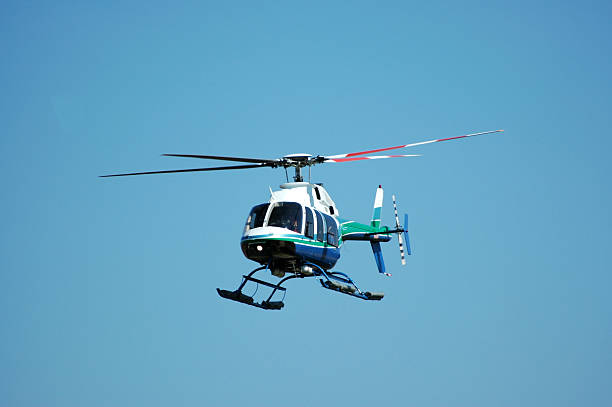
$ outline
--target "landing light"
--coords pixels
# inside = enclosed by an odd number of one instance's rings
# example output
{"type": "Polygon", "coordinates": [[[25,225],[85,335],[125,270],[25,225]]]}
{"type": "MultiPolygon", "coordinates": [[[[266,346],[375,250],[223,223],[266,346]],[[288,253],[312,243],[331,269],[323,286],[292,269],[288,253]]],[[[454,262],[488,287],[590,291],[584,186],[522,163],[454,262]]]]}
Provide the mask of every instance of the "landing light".
{"type": "Polygon", "coordinates": [[[263,251],[263,247],[261,245],[257,245],[256,248],[258,252],[259,250],[259,252],[263,251]]]}

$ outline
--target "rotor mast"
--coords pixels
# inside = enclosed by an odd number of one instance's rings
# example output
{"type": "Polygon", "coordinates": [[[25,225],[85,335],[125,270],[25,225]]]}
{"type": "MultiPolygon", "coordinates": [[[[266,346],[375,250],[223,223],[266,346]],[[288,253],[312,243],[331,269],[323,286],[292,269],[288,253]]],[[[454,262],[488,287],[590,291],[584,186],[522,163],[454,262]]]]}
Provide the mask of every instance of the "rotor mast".
{"type": "Polygon", "coordinates": [[[303,182],[303,178],[301,175],[301,167],[299,166],[295,166],[295,170],[294,181],[297,182],[303,182]]]}

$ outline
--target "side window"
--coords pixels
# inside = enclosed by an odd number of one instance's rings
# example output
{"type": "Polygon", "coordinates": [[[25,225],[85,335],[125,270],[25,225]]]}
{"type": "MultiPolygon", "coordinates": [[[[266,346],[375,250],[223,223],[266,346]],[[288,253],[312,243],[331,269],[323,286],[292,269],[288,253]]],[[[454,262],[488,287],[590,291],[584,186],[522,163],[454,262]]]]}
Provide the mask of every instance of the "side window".
{"type": "Polygon", "coordinates": [[[321,242],[325,241],[324,240],[325,226],[324,224],[322,215],[317,211],[315,211],[316,215],[317,223],[317,240],[321,242]]]}
{"type": "Polygon", "coordinates": [[[305,224],[305,231],[304,233],[306,237],[310,238],[314,238],[314,219],[311,208],[305,208],[306,219],[305,224]]]}
{"type": "Polygon", "coordinates": [[[328,215],[324,215],[325,217],[327,228],[327,243],[333,246],[338,246],[338,235],[337,226],[335,221],[332,217],[328,215]]]}
{"type": "Polygon", "coordinates": [[[316,198],[319,200],[321,200],[321,196],[318,188],[316,187],[313,189],[315,190],[316,198]]]}

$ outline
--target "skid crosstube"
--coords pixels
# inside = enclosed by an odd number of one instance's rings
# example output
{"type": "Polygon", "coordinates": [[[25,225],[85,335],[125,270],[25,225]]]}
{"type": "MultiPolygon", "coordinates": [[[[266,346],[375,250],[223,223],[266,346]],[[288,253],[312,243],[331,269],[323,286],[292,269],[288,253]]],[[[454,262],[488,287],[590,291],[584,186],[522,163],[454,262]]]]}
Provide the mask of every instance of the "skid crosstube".
{"type": "Polygon", "coordinates": [[[273,284],[254,277],[252,275],[261,270],[268,269],[268,265],[256,269],[247,275],[243,275],[243,280],[237,290],[233,291],[225,290],[217,288],[217,292],[221,297],[248,305],[267,310],[281,310],[284,306],[284,301],[272,301],[272,298],[277,291],[281,291],[286,294],[286,288],[281,286],[285,281],[296,278],[315,277],[322,277],[319,281],[324,288],[365,300],[379,301],[384,297],[384,293],[380,293],[360,290],[349,276],[340,272],[327,272],[315,264],[305,263],[304,266],[311,266],[310,272],[297,273],[284,278],[277,284],[273,284]],[[247,282],[252,282],[272,288],[272,292],[267,299],[257,303],[252,296],[245,295],[242,291],[247,282]]]}

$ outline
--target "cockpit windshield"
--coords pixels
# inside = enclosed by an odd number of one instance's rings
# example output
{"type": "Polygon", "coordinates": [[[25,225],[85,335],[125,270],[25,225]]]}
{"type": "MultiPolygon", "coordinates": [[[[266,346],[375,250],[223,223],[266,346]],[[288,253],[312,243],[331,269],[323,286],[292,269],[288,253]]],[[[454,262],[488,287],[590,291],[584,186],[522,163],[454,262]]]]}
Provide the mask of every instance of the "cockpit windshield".
{"type": "Polygon", "coordinates": [[[273,208],[268,221],[268,226],[273,226],[286,228],[298,233],[301,233],[302,223],[302,208],[300,204],[293,202],[281,202],[276,204],[273,208]]]}
{"type": "Polygon", "coordinates": [[[261,227],[263,226],[268,207],[269,207],[269,203],[261,204],[254,207],[251,211],[248,217],[245,225],[244,234],[247,234],[251,229],[261,227]]]}

